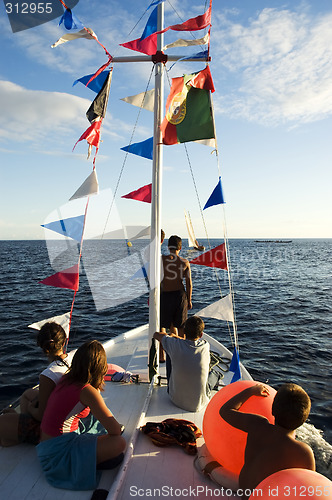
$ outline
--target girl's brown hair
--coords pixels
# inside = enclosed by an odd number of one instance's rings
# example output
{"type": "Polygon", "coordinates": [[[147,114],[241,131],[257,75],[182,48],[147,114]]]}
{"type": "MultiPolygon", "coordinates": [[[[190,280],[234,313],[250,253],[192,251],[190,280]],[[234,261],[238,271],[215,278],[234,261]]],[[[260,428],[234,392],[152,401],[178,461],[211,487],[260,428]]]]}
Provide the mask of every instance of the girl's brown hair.
{"type": "Polygon", "coordinates": [[[56,352],[57,353],[64,348],[63,347],[66,341],[66,334],[62,326],[54,322],[46,322],[41,328],[37,335],[37,344],[44,352],[44,353],[50,357],[54,357],[56,352]]]}
{"type": "Polygon", "coordinates": [[[104,378],[108,370],[107,357],[104,348],[100,342],[96,340],[86,342],[78,348],[72,360],[71,368],[64,377],[65,383],[89,384],[96,388],[102,390],[104,383],[104,378]]]}

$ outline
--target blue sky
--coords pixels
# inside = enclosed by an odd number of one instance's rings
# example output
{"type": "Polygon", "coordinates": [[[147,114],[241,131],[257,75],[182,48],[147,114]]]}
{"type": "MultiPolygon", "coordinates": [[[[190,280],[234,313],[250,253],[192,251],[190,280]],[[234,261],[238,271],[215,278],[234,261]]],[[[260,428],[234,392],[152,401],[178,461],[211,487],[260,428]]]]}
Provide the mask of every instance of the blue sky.
{"type": "MultiPolygon", "coordinates": [[[[211,46],[211,69],[216,90],[213,97],[224,193],[228,236],[236,238],[332,238],[332,233],[332,172],[331,134],[332,126],[332,8],[329,0],[291,1],[266,0],[262,1],[213,0],[211,46]]],[[[0,83],[0,105],[2,112],[0,131],[1,174],[0,239],[43,239],[44,233],[40,226],[56,208],[65,204],[91,171],[93,162],[86,160],[87,146],[82,141],[72,153],[74,144],[89,124],[84,115],[95,95],[81,84],[72,87],[73,80],[97,70],[107,60],[102,49],[95,41],[76,40],[53,49],[49,47],[64,33],[56,20],[19,33],[12,33],[4,8],[1,3],[0,31],[1,49],[0,83]]],[[[139,109],[122,102],[121,98],[144,91],[151,71],[150,64],[118,65],[114,69],[108,110],[103,126],[102,142],[96,164],[100,188],[114,191],[126,156],[119,148],[128,145],[139,109]]],[[[93,29],[112,55],[131,54],[117,44],[139,37],[145,26],[147,14],[135,28],[149,1],[81,0],[73,11],[84,25],[93,29]]],[[[165,147],[163,181],[163,226],[168,236],[173,232],[185,237],[184,209],[190,210],[197,236],[205,237],[195,190],[183,145],[165,147]]],[[[149,204],[120,199],[120,196],[151,182],[151,161],[128,154],[116,199],[116,205],[123,225],[149,225],[149,204]]],[[[219,179],[216,161],[209,148],[190,143],[188,149],[201,204],[205,203],[219,179]]],[[[182,21],[202,13],[204,4],[196,0],[173,0],[172,4],[182,21]]],[[[204,211],[209,237],[222,237],[222,207],[213,207],[204,211]]],[[[152,113],[142,110],[133,141],[142,141],[152,135],[152,113]]],[[[170,78],[203,69],[203,63],[177,63],[169,73],[170,78]]],[[[166,1],[166,25],[182,22],[166,1]]],[[[167,32],[164,43],[173,41],[184,33],[167,32]]],[[[187,48],[180,51],[188,54],[196,49],[187,48]]]]}

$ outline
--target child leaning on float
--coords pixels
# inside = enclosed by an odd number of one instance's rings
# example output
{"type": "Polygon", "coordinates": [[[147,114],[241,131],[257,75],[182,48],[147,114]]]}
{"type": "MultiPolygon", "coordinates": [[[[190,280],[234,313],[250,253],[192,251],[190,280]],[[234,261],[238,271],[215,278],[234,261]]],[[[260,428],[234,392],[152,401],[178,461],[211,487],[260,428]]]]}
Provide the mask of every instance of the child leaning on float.
{"type": "Polygon", "coordinates": [[[199,451],[195,463],[196,468],[209,476],[217,483],[238,493],[240,490],[243,499],[247,498],[263,481],[279,471],[300,469],[312,473],[315,469],[315,459],[312,449],[305,443],[296,440],[295,432],[308,418],[311,405],[309,396],[300,386],[287,382],[276,391],[269,386],[251,381],[240,381],[223,388],[211,399],[204,416],[203,429],[205,444],[199,451]]]}

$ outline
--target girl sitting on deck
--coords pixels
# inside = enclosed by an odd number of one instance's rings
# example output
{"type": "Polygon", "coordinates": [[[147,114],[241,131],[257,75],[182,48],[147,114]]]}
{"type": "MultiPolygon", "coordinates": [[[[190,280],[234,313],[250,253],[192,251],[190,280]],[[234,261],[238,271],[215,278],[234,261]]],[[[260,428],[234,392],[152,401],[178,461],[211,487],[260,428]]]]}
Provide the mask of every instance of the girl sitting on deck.
{"type": "Polygon", "coordinates": [[[49,397],[52,392],[64,373],[69,369],[74,352],[65,353],[64,348],[66,344],[66,334],[63,328],[58,324],[54,322],[47,322],[41,328],[37,336],[37,344],[43,351],[48,358],[50,363],[48,367],[42,371],[39,377],[39,388],[27,389],[22,395],[20,399],[20,414],[11,408],[5,409],[3,414],[0,417],[0,442],[1,446],[12,446],[21,443],[27,443],[35,445],[39,444],[40,434],[40,423],[49,397]]]}
{"type": "Polygon", "coordinates": [[[117,465],[122,459],[126,443],[121,434],[122,428],[106,405],[100,393],[104,384],[104,378],[108,368],[106,354],[102,344],[94,340],[85,342],[75,353],[70,370],[64,376],[50,396],[41,424],[41,441],[37,448],[37,453],[47,480],[53,487],[75,490],[89,490],[95,488],[98,481],[97,468],[111,468],[117,465]],[[102,424],[107,431],[106,435],[98,436],[87,433],[80,435],[77,431],[80,419],[88,414],[90,409],[95,418],[102,424]]]}

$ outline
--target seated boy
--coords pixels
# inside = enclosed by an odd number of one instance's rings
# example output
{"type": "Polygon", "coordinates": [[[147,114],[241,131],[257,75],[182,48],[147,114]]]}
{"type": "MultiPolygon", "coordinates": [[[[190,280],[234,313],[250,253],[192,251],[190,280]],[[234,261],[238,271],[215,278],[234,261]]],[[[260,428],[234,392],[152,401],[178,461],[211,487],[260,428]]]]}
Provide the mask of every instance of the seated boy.
{"type": "Polygon", "coordinates": [[[248,434],[245,452],[245,462],[239,476],[239,486],[243,491],[255,489],[263,479],[280,470],[291,468],[300,468],[315,470],[315,461],[313,452],[308,445],[295,439],[295,430],[305,422],[309,415],[311,404],[309,396],[299,385],[288,383],[281,386],[274,397],[272,408],[272,413],[275,418],[275,424],[270,424],[266,418],[259,415],[239,412],[240,406],[253,395],[265,397],[270,393],[268,387],[262,384],[257,384],[246,389],[233,397],[220,408],[219,414],[226,422],[248,434]]]}
{"type": "Polygon", "coordinates": [[[173,403],[177,406],[185,410],[194,412],[199,411],[209,402],[210,392],[208,384],[210,357],[209,345],[207,341],[202,339],[203,331],[205,326],[203,320],[197,316],[192,316],[186,320],[184,327],[185,338],[174,335],[170,336],[162,332],[156,332],[153,337],[160,341],[163,347],[170,359],[171,365],[168,376],[168,392],[173,403]]]}

